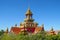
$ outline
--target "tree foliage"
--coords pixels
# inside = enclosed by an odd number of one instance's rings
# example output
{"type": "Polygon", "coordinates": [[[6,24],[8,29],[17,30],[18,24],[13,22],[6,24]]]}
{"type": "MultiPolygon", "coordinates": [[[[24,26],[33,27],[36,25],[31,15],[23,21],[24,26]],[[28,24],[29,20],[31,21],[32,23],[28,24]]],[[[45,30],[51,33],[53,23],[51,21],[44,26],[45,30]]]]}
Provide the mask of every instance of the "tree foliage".
{"type": "Polygon", "coordinates": [[[40,32],[34,35],[26,35],[20,34],[16,35],[12,34],[3,34],[3,36],[1,36],[0,40],[60,40],[60,34],[54,35],[47,35],[45,31],[41,31],[43,32],[40,32]]]}
{"type": "Polygon", "coordinates": [[[1,30],[0,33],[0,37],[4,32],[4,30],[1,30]]]}

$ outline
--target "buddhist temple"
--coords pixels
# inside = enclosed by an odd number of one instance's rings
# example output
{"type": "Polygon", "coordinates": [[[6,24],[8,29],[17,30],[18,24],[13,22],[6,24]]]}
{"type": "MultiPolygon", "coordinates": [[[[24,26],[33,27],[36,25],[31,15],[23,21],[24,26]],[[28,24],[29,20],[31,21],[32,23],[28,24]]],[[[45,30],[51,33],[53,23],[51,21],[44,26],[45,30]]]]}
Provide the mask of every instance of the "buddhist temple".
{"type": "Polygon", "coordinates": [[[27,12],[25,14],[26,17],[23,22],[20,23],[20,26],[17,26],[17,23],[15,26],[11,27],[11,28],[10,32],[16,34],[22,33],[25,34],[35,34],[39,32],[40,31],[44,31],[44,24],[43,24],[40,26],[39,27],[37,22],[34,22],[33,15],[30,9],[28,8],[27,12]]]}

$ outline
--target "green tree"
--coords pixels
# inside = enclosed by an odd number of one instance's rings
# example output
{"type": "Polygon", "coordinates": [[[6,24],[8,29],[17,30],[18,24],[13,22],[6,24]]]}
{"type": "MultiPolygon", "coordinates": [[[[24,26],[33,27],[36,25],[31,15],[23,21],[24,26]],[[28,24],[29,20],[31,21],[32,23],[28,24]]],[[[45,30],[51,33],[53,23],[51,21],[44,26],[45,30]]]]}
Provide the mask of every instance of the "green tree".
{"type": "Polygon", "coordinates": [[[46,38],[46,40],[58,40],[58,35],[47,35],[46,38]]]}
{"type": "Polygon", "coordinates": [[[3,33],[4,35],[4,30],[1,30],[0,33],[0,37],[3,33]]]}

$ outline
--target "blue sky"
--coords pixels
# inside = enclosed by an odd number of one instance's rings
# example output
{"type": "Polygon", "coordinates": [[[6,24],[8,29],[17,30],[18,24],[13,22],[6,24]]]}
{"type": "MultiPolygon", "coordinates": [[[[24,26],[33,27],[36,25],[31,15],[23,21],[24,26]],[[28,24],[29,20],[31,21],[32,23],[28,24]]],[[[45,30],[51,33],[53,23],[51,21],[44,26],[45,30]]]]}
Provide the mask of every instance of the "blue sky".
{"type": "Polygon", "coordinates": [[[34,15],[33,16],[34,20],[35,18],[35,22],[39,23],[39,27],[41,24],[45,24],[44,25],[45,30],[50,30],[53,25],[54,30],[60,30],[60,0],[0,0],[0,30],[3,30],[1,29],[6,30],[7,26],[9,29],[16,24],[19,26],[21,21],[22,22],[23,22],[25,17],[25,14],[28,8],[29,6],[30,8],[30,9],[34,15]]]}

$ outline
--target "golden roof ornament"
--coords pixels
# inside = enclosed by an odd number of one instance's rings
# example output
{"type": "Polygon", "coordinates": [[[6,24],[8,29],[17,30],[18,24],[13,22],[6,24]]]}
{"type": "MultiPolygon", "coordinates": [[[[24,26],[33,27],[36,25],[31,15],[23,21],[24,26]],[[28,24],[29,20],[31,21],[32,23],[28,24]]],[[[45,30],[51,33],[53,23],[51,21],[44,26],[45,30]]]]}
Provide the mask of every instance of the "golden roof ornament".
{"type": "Polygon", "coordinates": [[[32,11],[31,13],[30,9],[29,7],[26,13],[26,15],[32,15],[32,11]]]}

